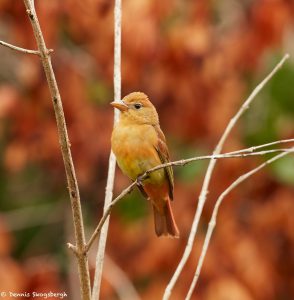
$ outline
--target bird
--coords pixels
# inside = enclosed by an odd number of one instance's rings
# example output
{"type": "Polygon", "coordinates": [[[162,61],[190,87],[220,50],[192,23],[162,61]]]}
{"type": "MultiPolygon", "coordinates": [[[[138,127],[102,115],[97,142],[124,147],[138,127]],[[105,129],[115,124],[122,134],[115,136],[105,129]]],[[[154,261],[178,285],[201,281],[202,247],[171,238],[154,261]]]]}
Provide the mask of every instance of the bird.
{"type": "Polygon", "coordinates": [[[116,157],[117,163],[121,170],[126,175],[133,181],[138,181],[137,185],[144,197],[150,200],[153,208],[155,231],[157,236],[165,236],[175,238],[179,238],[179,231],[171,207],[171,200],[173,200],[174,184],[173,171],[171,166],[159,169],[151,173],[145,178],[140,181],[140,177],[147,171],[152,168],[170,161],[168,148],[165,137],[160,127],[158,113],[146,94],[142,92],[132,92],[119,101],[110,102],[112,106],[120,111],[120,117],[113,129],[111,137],[111,147],[113,152],[116,157]]]}

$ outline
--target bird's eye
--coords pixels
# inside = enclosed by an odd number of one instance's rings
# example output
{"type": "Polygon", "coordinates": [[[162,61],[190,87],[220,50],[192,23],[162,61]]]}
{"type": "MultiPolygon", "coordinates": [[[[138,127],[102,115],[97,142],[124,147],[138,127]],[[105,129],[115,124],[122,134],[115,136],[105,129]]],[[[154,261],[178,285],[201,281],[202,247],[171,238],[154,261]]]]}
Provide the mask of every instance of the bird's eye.
{"type": "Polygon", "coordinates": [[[143,104],[138,103],[134,104],[134,108],[138,110],[139,109],[143,106],[141,105],[143,104]]]}

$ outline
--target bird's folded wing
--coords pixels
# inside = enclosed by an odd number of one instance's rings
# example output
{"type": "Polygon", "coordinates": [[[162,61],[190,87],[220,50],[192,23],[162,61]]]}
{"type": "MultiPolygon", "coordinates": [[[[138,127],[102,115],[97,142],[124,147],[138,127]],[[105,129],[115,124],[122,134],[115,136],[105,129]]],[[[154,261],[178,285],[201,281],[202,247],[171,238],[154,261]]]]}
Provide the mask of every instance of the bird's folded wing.
{"type": "MultiPolygon", "coordinates": [[[[155,148],[162,163],[162,164],[167,163],[170,161],[169,156],[168,147],[167,149],[166,141],[165,137],[159,126],[154,126],[155,129],[158,137],[158,142],[155,148]]],[[[171,166],[169,166],[164,168],[166,176],[168,181],[169,187],[169,195],[171,200],[173,200],[174,181],[173,176],[173,171],[171,166]]]]}

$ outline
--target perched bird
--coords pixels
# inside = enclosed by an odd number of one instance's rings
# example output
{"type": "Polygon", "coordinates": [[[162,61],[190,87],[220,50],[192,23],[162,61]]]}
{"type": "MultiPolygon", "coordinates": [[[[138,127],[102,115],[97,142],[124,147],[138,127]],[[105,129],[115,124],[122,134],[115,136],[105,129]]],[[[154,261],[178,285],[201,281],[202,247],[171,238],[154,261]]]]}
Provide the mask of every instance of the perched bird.
{"type": "MultiPolygon", "coordinates": [[[[119,102],[113,102],[110,104],[121,112],[119,121],[114,128],[111,139],[112,149],[116,157],[118,165],[125,174],[134,181],[148,170],[161,164],[169,162],[169,154],[164,135],[160,128],[158,115],[156,109],[145,94],[141,92],[133,92],[126,96],[119,102]]],[[[179,232],[172,213],[170,200],[173,200],[173,188],[174,184],[172,167],[167,167],[150,173],[148,177],[141,182],[138,187],[144,196],[151,201],[154,213],[155,231],[158,236],[162,236],[179,237],[179,232]]]]}

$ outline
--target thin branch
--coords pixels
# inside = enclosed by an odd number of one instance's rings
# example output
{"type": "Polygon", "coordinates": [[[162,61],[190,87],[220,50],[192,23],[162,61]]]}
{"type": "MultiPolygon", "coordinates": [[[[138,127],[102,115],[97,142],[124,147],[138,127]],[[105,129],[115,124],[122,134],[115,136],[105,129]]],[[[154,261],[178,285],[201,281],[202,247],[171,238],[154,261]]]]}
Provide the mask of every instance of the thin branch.
{"type": "MultiPolygon", "coordinates": [[[[211,159],[209,163],[208,167],[200,194],[196,211],[193,221],[189,237],[182,257],[170,281],[167,286],[163,296],[163,300],[169,300],[172,290],[182,271],[191,253],[197,231],[199,222],[206,199],[210,182],[214,168],[216,163],[216,159],[211,159]]],[[[260,92],[267,83],[282,66],[287,59],[289,58],[289,54],[286,54],[282,59],[270,73],[253,91],[235,115],[229,122],[213,153],[215,156],[221,153],[224,143],[237,122],[243,114],[249,107],[251,103],[259,92],[260,92]]]]}
{"type": "MultiPolygon", "coordinates": [[[[280,152],[285,153],[293,152],[293,148],[277,149],[273,149],[256,152],[250,153],[251,149],[258,148],[262,148],[271,145],[283,143],[288,142],[294,142],[294,139],[287,140],[283,140],[270,143],[237,151],[223,154],[219,155],[211,155],[195,157],[188,159],[171,162],[157,166],[145,172],[140,178],[140,180],[144,180],[150,173],[162,168],[169,166],[183,166],[190,163],[201,160],[214,159],[233,158],[254,156],[258,156],[267,154],[280,152]]],[[[88,252],[96,238],[99,234],[104,223],[108,217],[111,212],[112,208],[123,198],[135,188],[138,182],[138,179],[135,181],[120,193],[109,205],[105,211],[96,228],[84,249],[85,252],[88,252]]]]}
{"type": "Polygon", "coordinates": [[[209,155],[205,156],[193,157],[188,159],[184,159],[163,164],[157,166],[147,171],[140,178],[141,180],[146,178],[149,174],[159,169],[164,168],[170,166],[183,166],[192,162],[203,160],[211,159],[215,160],[227,158],[238,158],[243,157],[241,158],[252,156],[259,156],[272,153],[281,152],[292,152],[291,148],[275,149],[266,150],[255,152],[251,152],[253,147],[245,149],[227,153],[216,155],[209,155]]]}
{"type": "MultiPolygon", "coordinates": [[[[257,167],[239,177],[219,196],[215,205],[206,235],[198,263],[192,282],[185,300],[191,299],[191,297],[197,283],[201,270],[207,251],[211,238],[214,229],[216,225],[216,220],[218,213],[219,208],[223,201],[226,196],[241,183],[268,165],[290,153],[291,152],[285,152],[281,153],[266,161],[257,167]]],[[[294,147],[290,149],[292,149],[292,153],[294,151],[294,147]]]]}
{"type": "Polygon", "coordinates": [[[0,45],[7,47],[13,50],[27,54],[40,55],[40,52],[37,50],[32,50],[19,47],[5,42],[0,40],[0,45]]]}
{"type": "MultiPolygon", "coordinates": [[[[114,13],[114,80],[114,101],[121,101],[121,0],[115,0],[114,13]]],[[[94,280],[92,292],[92,300],[96,300],[99,299],[100,290],[103,268],[104,257],[107,237],[109,222],[109,217],[106,217],[104,221],[104,225],[101,230],[100,235],[97,254],[96,259],[96,263],[94,280]]],[[[113,196],[113,189],[115,173],[116,159],[112,151],[111,151],[109,159],[108,175],[106,189],[104,205],[104,215],[111,203],[113,196]]],[[[114,125],[118,121],[119,115],[118,110],[114,110],[114,125]]]]}
{"type": "Polygon", "coordinates": [[[246,149],[238,150],[229,153],[232,153],[230,154],[240,153],[244,153],[248,152],[249,153],[254,151],[260,149],[275,145],[281,144],[294,142],[294,138],[290,139],[287,139],[279,140],[272,142],[264,144],[253,146],[250,147],[246,149]]]}
{"type": "Polygon", "coordinates": [[[91,291],[90,288],[90,280],[87,255],[84,252],[85,238],[79,191],[75,171],[71,153],[70,146],[63,109],[61,98],[50,59],[49,52],[46,46],[40,26],[34,6],[34,0],[24,0],[24,2],[28,16],[32,26],[35,38],[37,43],[41,61],[45,72],[52,100],[57,124],[59,140],[66,174],[73,216],[75,237],[76,241],[77,256],[81,293],[83,300],[89,300],[91,291]]]}

